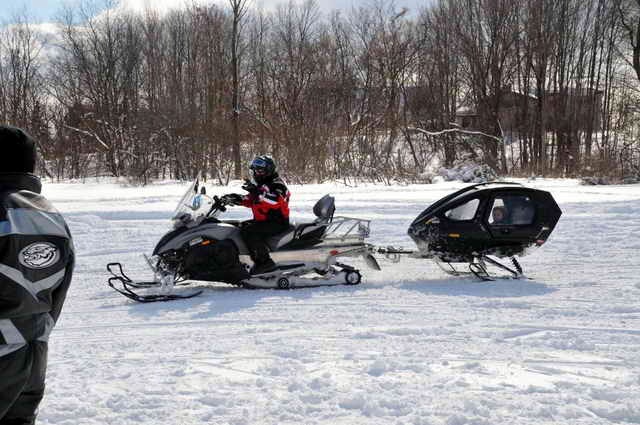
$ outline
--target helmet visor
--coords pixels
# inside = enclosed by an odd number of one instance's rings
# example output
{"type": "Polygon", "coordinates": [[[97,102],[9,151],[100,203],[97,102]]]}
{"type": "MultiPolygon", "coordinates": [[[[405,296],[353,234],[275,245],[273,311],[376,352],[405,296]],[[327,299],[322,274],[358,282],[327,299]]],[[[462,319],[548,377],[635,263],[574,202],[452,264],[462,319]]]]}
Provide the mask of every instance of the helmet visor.
{"type": "Polygon", "coordinates": [[[251,163],[249,168],[252,170],[255,175],[262,176],[266,175],[268,172],[268,166],[267,162],[260,158],[255,158],[251,163]]]}

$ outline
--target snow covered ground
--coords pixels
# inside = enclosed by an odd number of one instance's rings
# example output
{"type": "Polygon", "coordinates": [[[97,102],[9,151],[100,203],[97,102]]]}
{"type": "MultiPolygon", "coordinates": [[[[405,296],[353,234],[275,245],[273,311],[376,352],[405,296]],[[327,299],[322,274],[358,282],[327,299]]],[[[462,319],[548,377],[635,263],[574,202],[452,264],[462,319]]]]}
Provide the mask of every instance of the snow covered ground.
{"type": "MultiPolygon", "coordinates": [[[[133,276],[145,277],[147,271],[141,254],[150,252],[169,224],[167,220],[187,184],[171,182],[143,187],[125,187],[113,184],[46,184],[44,192],[68,218],[78,253],[75,277],[62,317],[51,339],[47,394],[41,406],[40,424],[84,424],[444,424],[640,424],[640,186],[580,186],[573,180],[537,180],[526,184],[551,191],[564,213],[548,244],[520,261],[531,280],[484,282],[447,276],[429,261],[408,260],[396,265],[382,261],[383,272],[366,271],[363,262],[354,263],[367,273],[363,285],[286,291],[237,289],[226,285],[212,286],[196,299],[144,305],[127,300],[106,286],[105,263],[121,260],[133,276]]],[[[327,191],[336,196],[338,214],[372,219],[372,243],[412,246],[405,228],[428,204],[463,185],[453,182],[399,187],[371,186],[313,185],[291,188],[293,216],[310,220],[312,204],[327,191]]],[[[223,194],[237,188],[215,188],[209,192],[223,194]]],[[[237,209],[230,216],[246,217],[248,211],[237,209]]]]}

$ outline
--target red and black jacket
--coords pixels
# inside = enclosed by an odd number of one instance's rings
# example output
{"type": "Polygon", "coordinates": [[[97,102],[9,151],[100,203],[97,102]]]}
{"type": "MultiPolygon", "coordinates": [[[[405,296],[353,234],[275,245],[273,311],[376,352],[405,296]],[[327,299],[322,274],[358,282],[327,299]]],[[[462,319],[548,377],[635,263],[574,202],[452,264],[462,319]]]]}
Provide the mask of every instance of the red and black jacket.
{"type": "Polygon", "coordinates": [[[243,200],[242,205],[252,209],[254,220],[258,222],[272,222],[284,224],[289,224],[289,206],[290,192],[282,179],[276,173],[272,178],[262,184],[257,186],[257,191],[246,195],[243,200]]]}

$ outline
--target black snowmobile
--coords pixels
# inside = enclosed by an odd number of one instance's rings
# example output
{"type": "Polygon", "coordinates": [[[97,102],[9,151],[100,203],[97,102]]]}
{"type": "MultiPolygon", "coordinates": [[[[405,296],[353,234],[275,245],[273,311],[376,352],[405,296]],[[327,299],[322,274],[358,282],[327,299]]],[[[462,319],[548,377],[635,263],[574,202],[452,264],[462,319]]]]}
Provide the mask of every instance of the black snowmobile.
{"type": "Polygon", "coordinates": [[[203,291],[198,290],[187,293],[174,291],[174,285],[192,284],[198,281],[221,282],[248,288],[288,288],[339,285],[358,285],[361,281],[360,271],[337,260],[342,257],[363,256],[370,267],[380,269],[365,240],[369,233],[369,220],[334,216],[335,208],[334,198],[328,195],[320,199],[313,208],[316,219],[312,222],[291,225],[288,230],[268,240],[268,244],[278,268],[272,272],[253,276],[249,273],[251,262],[248,251],[240,234],[240,221],[217,219],[231,203],[227,196],[217,196],[209,197],[197,178],[180,201],[172,219],[174,228],[163,236],[157,244],[151,257],[146,259],[154,274],[154,281],[138,282],[126,276],[120,263],[111,263],[106,267],[112,276],[108,280],[109,286],[128,298],[141,302],[163,301],[194,297],[203,291]]]}
{"type": "MultiPolygon", "coordinates": [[[[525,187],[519,183],[490,182],[466,187],[441,199],[430,206],[415,219],[409,228],[408,234],[416,243],[419,250],[414,256],[433,259],[446,272],[453,275],[471,274],[483,280],[492,280],[488,264],[508,272],[509,276],[516,278],[522,276],[523,271],[515,256],[524,256],[530,247],[541,246],[547,240],[561,216],[561,210],[549,192],[525,187]],[[467,263],[469,271],[460,271],[451,263],[467,263]],[[506,265],[494,258],[510,258],[512,264],[506,265]]],[[[394,254],[393,249],[387,250],[390,255],[394,254]]]]}

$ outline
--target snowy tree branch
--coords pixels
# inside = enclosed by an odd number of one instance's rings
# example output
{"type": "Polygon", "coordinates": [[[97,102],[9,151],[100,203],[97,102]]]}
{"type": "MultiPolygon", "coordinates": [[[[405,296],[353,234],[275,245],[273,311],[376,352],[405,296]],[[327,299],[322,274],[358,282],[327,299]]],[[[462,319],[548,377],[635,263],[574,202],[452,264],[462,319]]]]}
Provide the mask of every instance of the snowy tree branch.
{"type": "Polygon", "coordinates": [[[85,135],[95,139],[99,144],[107,150],[111,149],[110,148],[97,134],[84,130],[73,127],[66,124],[64,124],[64,127],[68,129],[85,135]]]}
{"type": "Polygon", "coordinates": [[[467,130],[456,128],[445,129],[440,131],[433,132],[425,130],[420,128],[412,127],[407,127],[407,131],[420,133],[431,136],[436,136],[451,133],[459,133],[471,135],[476,135],[486,137],[494,140],[497,142],[502,143],[503,139],[499,137],[485,133],[484,132],[467,130]]]}

